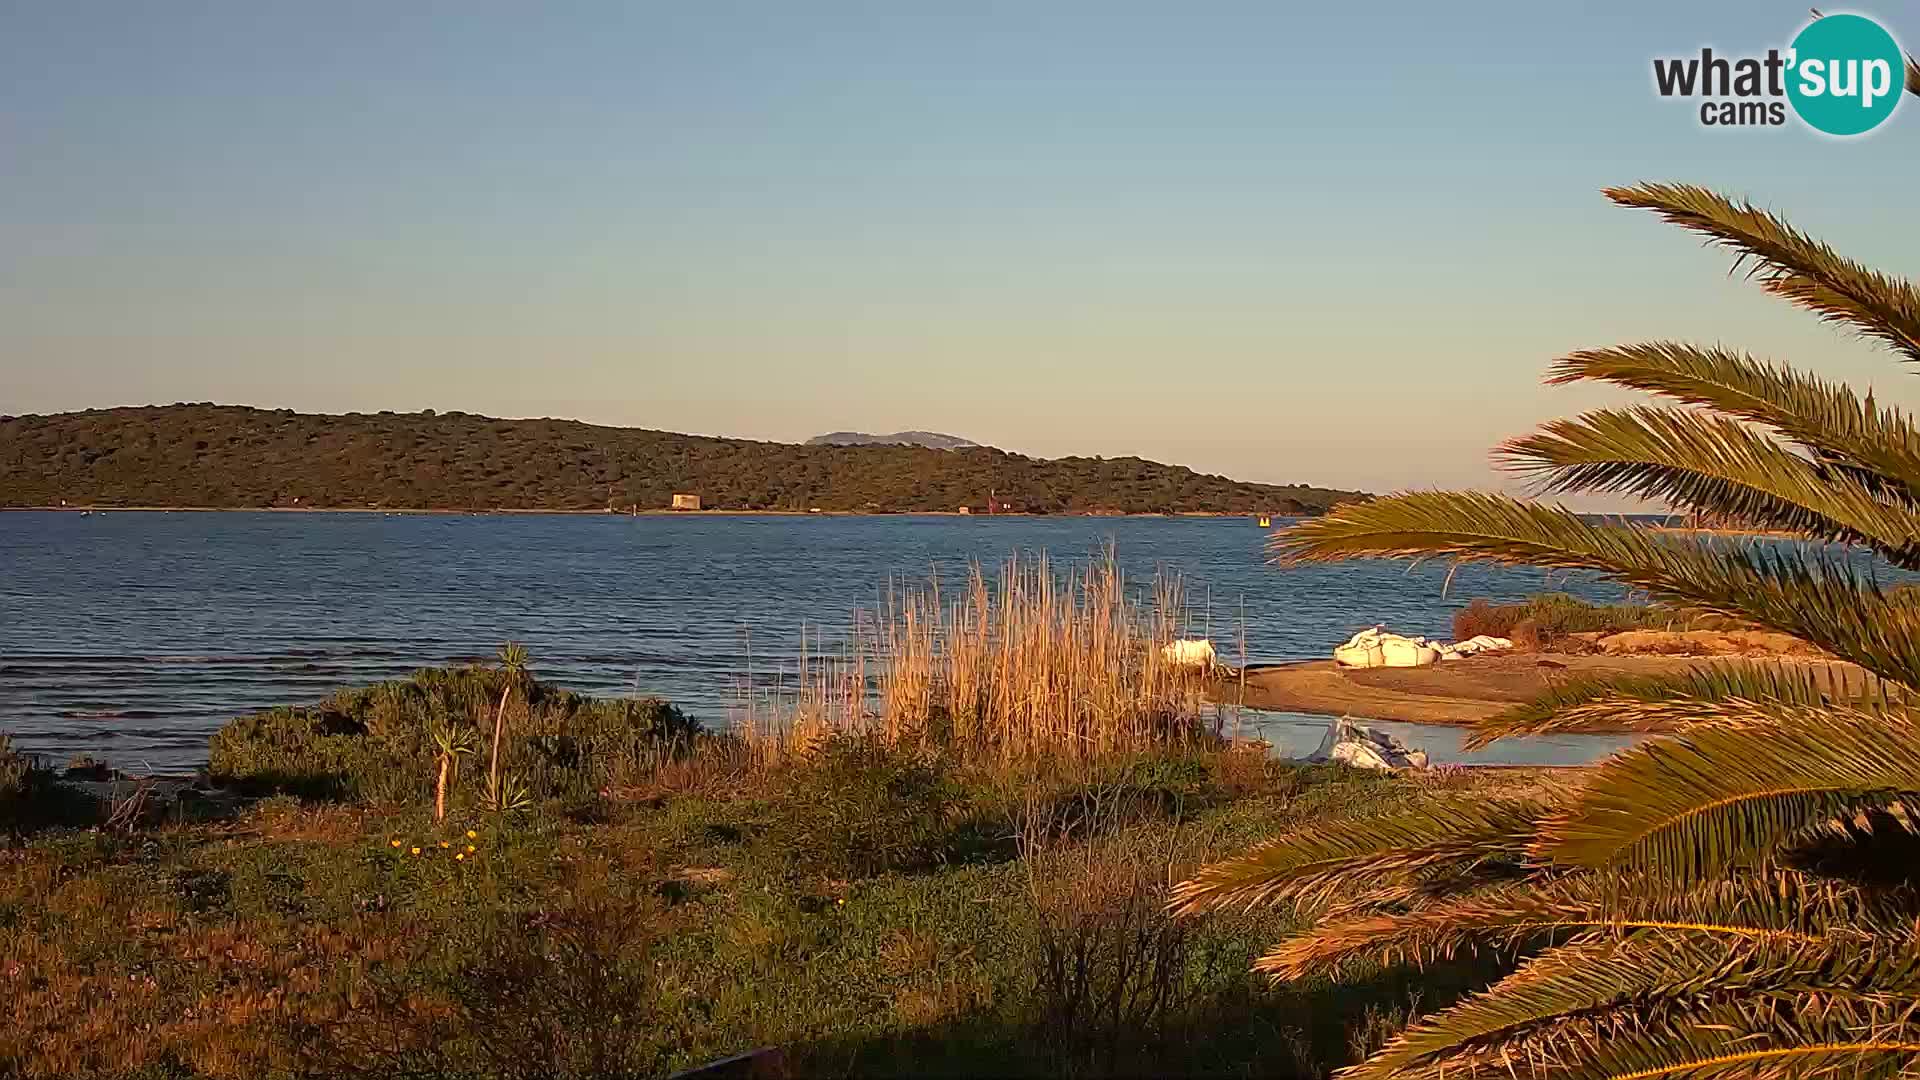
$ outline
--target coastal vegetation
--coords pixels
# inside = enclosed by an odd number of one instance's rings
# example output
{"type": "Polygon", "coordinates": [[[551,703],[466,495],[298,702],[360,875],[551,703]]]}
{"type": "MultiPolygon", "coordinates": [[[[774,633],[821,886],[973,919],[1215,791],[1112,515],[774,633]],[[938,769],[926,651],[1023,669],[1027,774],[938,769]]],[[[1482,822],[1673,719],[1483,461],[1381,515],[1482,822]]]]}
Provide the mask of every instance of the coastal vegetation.
{"type": "Polygon", "coordinates": [[[401,802],[424,792],[442,790],[455,808],[479,804],[490,789],[516,783],[540,800],[588,800],[603,788],[650,766],[662,752],[693,738],[698,727],[670,704],[657,699],[591,699],[526,677],[524,653],[513,656],[518,666],[423,669],[409,679],[344,690],[315,705],[281,707],[229,721],[210,740],[208,772],[212,781],[244,792],[401,802]],[[465,785],[451,767],[449,747],[491,745],[490,766],[465,785]],[[442,763],[450,775],[441,783],[442,763]]]}
{"type": "MultiPolygon", "coordinates": [[[[237,718],[215,737],[211,773],[246,800],[153,803],[131,818],[66,803],[68,826],[0,818],[0,988],[10,1012],[0,1031],[0,1072],[29,1077],[652,1077],[770,1045],[793,1076],[1264,1075],[1319,1077],[1366,1054],[1421,1010],[1442,1006],[1474,982],[1475,969],[1416,980],[1384,964],[1355,984],[1275,986],[1248,971],[1264,942],[1298,927],[1290,913],[1271,911],[1176,920],[1164,910],[1168,884],[1279,824],[1337,828],[1355,816],[1535,791],[1537,774],[1450,772],[1409,780],[1277,762],[1255,747],[1179,728],[1109,746],[968,735],[964,726],[839,724],[793,740],[699,731],[663,702],[584,699],[544,683],[534,656],[516,676],[503,665],[422,671],[408,680],[342,692],[322,705],[237,718]],[[478,734],[501,718],[501,773],[526,785],[518,805],[489,802],[485,769],[442,771],[449,725],[478,734]]],[[[48,792],[59,785],[43,768],[15,787],[48,792]]],[[[1142,669],[1154,653],[1143,638],[1123,662],[1142,669]]],[[[1085,624],[1103,616],[1083,603],[1066,616],[1085,624]]]]}
{"type": "Polygon", "coordinates": [[[847,652],[803,659],[794,692],[764,711],[750,698],[747,731],[760,743],[794,742],[843,735],[875,735],[894,745],[962,749],[970,755],[1000,761],[1094,757],[1220,738],[1220,713],[1204,699],[1217,673],[1213,663],[1175,663],[1167,650],[1193,628],[1183,583],[1165,572],[1146,583],[1129,584],[1111,549],[1069,572],[1060,572],[1045,554],[1008,557],[991,578],[976,564],[956,592],[945,592],[937,577],[915,584],[896,581],[879,610],[857,614],[847,652]]]}
{"type": "MultiPolygon", "coordinates": [[[[1596,410],[1506,444],[1501,455],[1552,492],[1627,492],[1793,534],[1805,542],[1786,544],[1595,522],[1561,509],[1488,494],[1420,493],[1349,507],[1277,535],[1272,551],[1283,562],[1434,556],[1596,571],[1670,604],[1793,636],[1870,674],[1861,686],[1765,665],[1580,681],[1480,724],[1476,739],[1609,728],[1671,730],[1603,762],[1577,782],[1512,799],[1442,801],[1346,828],[1291,830],[1194,874],[1173,891],[1180,912],[1288,910],[1311,918],[1308,930],[1280,938],[1255,967],[1292,986],[1369,970],[1381,960],[1427,969],[1469,952],[1500,962],[1509,972],[1482,991],[1417,1021],[1344,1076],[1780,1077],[1909,1075],[1920,1060],[1916,811],[1920,811],[1920,716],[1907,693],[1920,685],[1920,598],[1882,583],[1837,540],[1903,569],[1920,567],[1920,446],[1910,417],[1841,386],[1727,349],[1658,342],[1575,352],[1553,366],[1552,382],[1599,381],[1656,394],[1674,404],[1596,410]]],[[[1763,289],[1920,363],[1920,288],[1850,261],[1763,211],[1691,186],[1651,184],[1608,190],[1615,203],[1652,211],[1733,251],[1763,289]]]]}
{"type": "Polygon", "coordinates": [[[797,445],[602,426],[555,419],[509,420],[452,412],[323,415],[206,403],[0,417],[0,507],[74,505],[239,508],[307,508],[588,511],[667,508],[676,493],[698,494],[708,510],[927,512],[996,506],[1028,513],[1155,513],[1314,514],[1360,494],[1300,485],[1253,484],[1133,457],[1040,459],[984,447],[942,450],[900,445],[797,445]]]}
{"type": "Polygon", "coordinates": [[[1745,625],[1734,620],[1672,604],[1595,604],[1565,593],[1543,593],[1512,604],[1496,604],[1479,597],[1454,613],[1452,624],[1454,640],[1463,641],[1479,635],[1509,638],[1523,650],[1567,649],[1577,647],[1575,635],[1608,635],[1632,630],[1677,631],[1720,629],[1745,625]]]}

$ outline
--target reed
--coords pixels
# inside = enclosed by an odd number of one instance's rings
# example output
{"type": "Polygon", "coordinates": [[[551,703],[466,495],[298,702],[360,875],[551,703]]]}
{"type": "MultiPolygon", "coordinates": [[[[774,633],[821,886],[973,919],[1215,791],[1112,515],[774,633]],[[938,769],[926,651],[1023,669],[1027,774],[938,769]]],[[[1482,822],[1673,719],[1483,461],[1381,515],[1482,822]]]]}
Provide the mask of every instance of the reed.
{"type": "Polygon", "coordinates": [[[804,634],[796,681],[775,694],[771,709],[749,708],[742,730],[774,756],[808,752],[826,738],[842,734],[878,735],[893,743],[944,748],[975,758],[1015,761],[1044,757],[1096,757],[1218,734],[1222,719],[1205,694],[1219,673],[1211,667],[1172,663],[1163,651],[1189,624],[1182,579],[1163,572],[1143,588],[1131,588],[1109,548],[1102,556],[1063,574],[1045,554],[1009,557],[991,576],[976,563],[956,596],[944,591],[937,576],[919,584],[892,583],[875,611],[856,614],[853,630],[837,654],[827,654],[804,634]]]}

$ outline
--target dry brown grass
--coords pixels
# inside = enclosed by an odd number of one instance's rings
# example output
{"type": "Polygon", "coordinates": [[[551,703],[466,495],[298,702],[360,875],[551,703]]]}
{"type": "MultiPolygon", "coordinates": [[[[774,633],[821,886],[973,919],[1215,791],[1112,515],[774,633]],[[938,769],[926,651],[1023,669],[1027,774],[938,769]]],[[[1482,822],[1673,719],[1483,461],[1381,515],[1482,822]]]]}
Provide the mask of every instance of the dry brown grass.
{"type": "Polygon", "coordinates": [[[1184,588],[1178,577],[1158,576],[1142,590],[1130,586],[1110,551],[1072,573],[1061,574],[1044,554],[1006,559],[991,579],[977,564],[957,596],[944,592],[937,578],[922,585],[891,587],[882,609],[857,619],[850,649],[826,658],[803,647],[797,689],[769,709],[750,708],[742,730],[767,756],[804,755],[835,734],[879,734],[892,743],[942,746],[976,760],[1020,761],[1046,757],[1089,758],[1158,746],[1219,730],[1217,711],[1204,700],[1216,670],[1168,662],[1162,649],[1187,631],[1184,588]]]}

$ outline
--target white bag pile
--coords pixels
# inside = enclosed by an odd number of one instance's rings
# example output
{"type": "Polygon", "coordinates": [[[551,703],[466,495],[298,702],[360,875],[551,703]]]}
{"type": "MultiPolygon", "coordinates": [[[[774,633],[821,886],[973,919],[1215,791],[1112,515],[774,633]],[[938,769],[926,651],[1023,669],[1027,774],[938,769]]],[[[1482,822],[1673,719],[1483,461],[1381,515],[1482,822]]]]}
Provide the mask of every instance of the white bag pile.
{"type": "Polygon", "coordinates": [[[1435,643],[1423,637],[1410,637],[1387,632],[1382,624],[1356,634],[1344,644],[1334,648],[1333,657],[1340,666],[1352,668],[1407,667],[1428,666],[1442,659],[1452,660],[1485,652],[1503,651],[1513,647],[1512,640],[1483,635],[1458,643],[1435,643]]]}

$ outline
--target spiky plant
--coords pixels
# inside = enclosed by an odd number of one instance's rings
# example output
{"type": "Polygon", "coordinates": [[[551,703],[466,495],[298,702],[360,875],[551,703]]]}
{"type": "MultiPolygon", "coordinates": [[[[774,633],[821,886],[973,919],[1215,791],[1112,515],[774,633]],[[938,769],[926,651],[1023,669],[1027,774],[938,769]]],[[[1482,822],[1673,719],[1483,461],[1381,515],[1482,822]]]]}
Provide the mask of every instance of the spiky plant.
{"type": "MultiPolygon", "coordinates": [[[[1255,965],[1277,979],[1341,974],[1383,962],[1423,965],[1472,949],[1511,957],[1513,971],[1478,994],[1418,1022],[1345,1076],[1767,1077],[1920,1075],[1920,698],[1920,592],[1883,587],[1863,551],[1897,567],[1920,570],[1920,436],[1909,416],[1832,383],[1732,351],[1661,342],[1574,353],[1554,364],[1551,381],[1599,380],[1653,393],[1673,404],[1591,412],[1506,444],[1499,453],[1551,492],[1628,492],[1794,534],[1800,541],[1713,537],[1589,520],[1566,510],[1488,494],[1411,493],[1342,508],[1275,537],[1280,562],[1427,556],[1591,570],[1667,601],[1789,633],[1848,663],[1823,672],[1738,664],[1667,677],[1599,678],[1570,684],[1479,726],[1476,742],[1517,734],[1624,728],[1658,733],[1531,802],[1444,804],[1416,815],[1282,837],[1203,870],[1173,891],[1181,913],[1289,902],[1316,921],[1255,965]]],[[[1920,289],[1847,260],[1767,213],[1695,187],[1650,184],[1607,191],[1616,204],[1647,209],[1736,251],[1762,288],[1920,362],[1920,289]]]]}
{"type": "Polygon", "coordinates": [[[458,757],[475,753],[477,740],[475,731],[466,724],[453,722],[449,717],[441,715],[431,734],[437,757],[437,773],[435,789],[435,821],[444,820],[447,792],[458,768],[458,757]]]}
{"type": "Polygon", "coordinates": [[[487,812],[499,814],[521,812],[532,808],[533,800],[531,790],[525,782],[512,774],[507,774],[504,778],[490,777],[482,792],[481,805],[487,812]]]}
{"type": "Polygon", "coordinates": [[[501,791],[500,753],[504,730],[505,711],[513,691],[527,675],[528,655],[526,649],[517,642],[507,642],[500,651],[501,669],[506,677],[495,713],[490,755],[488,784],[490,792],[497,794],[501,791]]]}

